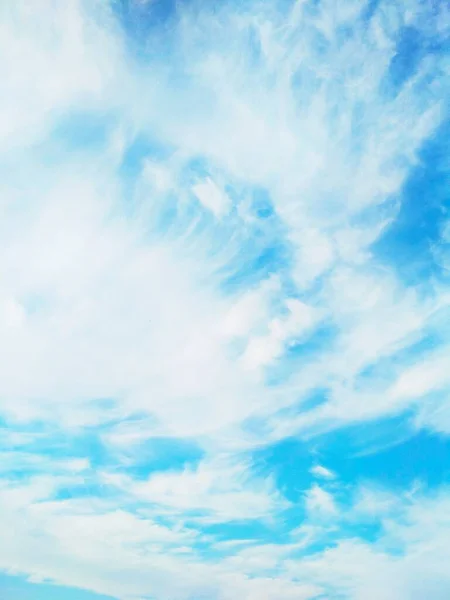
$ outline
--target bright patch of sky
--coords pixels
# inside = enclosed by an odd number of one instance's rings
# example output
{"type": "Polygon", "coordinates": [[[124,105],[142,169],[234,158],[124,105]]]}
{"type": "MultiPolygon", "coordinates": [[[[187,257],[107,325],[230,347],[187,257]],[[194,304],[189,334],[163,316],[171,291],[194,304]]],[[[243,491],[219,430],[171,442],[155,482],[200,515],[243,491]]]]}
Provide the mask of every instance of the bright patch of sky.
{"type": "Polygon", "coordinates": [[[176,3],[162,0],[16,0],[0,7],[0,519],[0,597],[5,600],[116,598],[120,600],[320,600],[447,600],[450,596],[450,353],[449,76],[450,8],[446,2],[397,0],[285,0],[176,3]]]}

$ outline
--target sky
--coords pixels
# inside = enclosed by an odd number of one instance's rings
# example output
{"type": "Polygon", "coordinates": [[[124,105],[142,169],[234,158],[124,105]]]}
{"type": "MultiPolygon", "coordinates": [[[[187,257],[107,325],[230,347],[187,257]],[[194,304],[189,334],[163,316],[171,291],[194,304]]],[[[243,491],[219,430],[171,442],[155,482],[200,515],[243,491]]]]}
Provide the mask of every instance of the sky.
{"type": "Polygon", "coordinates": [[[450,245],[449,164],[450,6],[438,0],[16,0],[0,5],[0,572],[0,598],[4,600],[445,600],[450,597],[450,245]]]}

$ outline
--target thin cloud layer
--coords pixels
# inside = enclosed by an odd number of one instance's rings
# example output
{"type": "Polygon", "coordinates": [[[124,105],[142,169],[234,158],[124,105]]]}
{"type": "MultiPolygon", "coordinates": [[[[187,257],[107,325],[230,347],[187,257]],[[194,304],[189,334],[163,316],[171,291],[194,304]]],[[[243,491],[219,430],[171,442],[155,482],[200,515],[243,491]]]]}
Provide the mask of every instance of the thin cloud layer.
{"type": "Polygon", "coordinates": [[[442,3],[299,1],[169,5],[161,2],[20,1],[0,8],[0,72],[4,86],[0,104],[1,207],[0,268],[0,471],[1,570],[33,581],[36,600],[42,582],[69,587],[125,600],[208,599],[282,600],[332,597],[352,600],[446,598],[450,593],[445,557],[449,550],[448,493],[449,371],[448,210],[445,197],[448,72],[449,9],[442,3]]]}

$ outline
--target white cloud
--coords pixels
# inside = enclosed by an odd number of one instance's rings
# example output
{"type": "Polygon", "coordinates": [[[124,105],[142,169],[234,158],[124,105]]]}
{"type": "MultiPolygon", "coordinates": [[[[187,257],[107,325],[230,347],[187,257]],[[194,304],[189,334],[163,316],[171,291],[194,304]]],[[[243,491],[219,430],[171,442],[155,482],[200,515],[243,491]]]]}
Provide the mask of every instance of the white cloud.
{"type": "Polygon", "coordinates": [[[415,398],[422,397],[433,391],[441,389],[450,381],[450,360],[446,351],[443,355],[439,352],[433,354],[424,361],[419,364],[415,364],[401,373],[399,377],[392,387],[391,392],[393,398],[404,397],[415,398]]]}
{"type": "Polygon", "coordinates": [[[319,478],[328,479],[330,480],[335,479],[336,476],[334,472],[325,467],[321,465],[314,465],[310,470],[311,474],[319,478]]]}
{"type": "Polygon", "coordinates": [[[136,600],[148,594],[149,590],[158,595],[182,599],[203,593],[221,600],[227,600],[237,594],[249,600],[263,597],[269,600],[314,597],[317,587],[311,584],[299,584],[284,578],[246,577],[244,568],[236,570],[236,564],[218,561],[215,565],[203,563],[195,544],[202,541],[197,532],[173,523],[168,527],[155,522],[158,512],[154,511],[154,519],[137,515],[122,509],[113,508],[115,498],[105,497],[103,501],[89,497],[83,500],[52,501],[47,498],[63,481],[53,480],[53,487],[44,481],[34,480],[24,489],[3,485],[0,491],[1,521],[4,544],[0,553],[0,564],[3,569],[28,574],[36,581],[49,579],[55,582],[92,590],[104,594],[136,600]],[[185,551],[188,545],[190,552],[185,551]]]}
{"type": "Polygon", "coordinates": [[[444,558],[448,550],[448,493],[444,492],[434,497],[418,496],[413,499],[404,499],[397,503],[396,519],[391,511],[391,519],[384,522],[384,530],[374,545],[355,539],[343,540],[336,546],[303,561],[298,567],[304,577],[313,577],[317,583],[326,586],[335,593],[339,593],[356,600],[371,598],[402,599],[419,598],[429,595],[443,600],[450,591],[450,581],[444,558]]]}
{"type": "Polygon", "coordinates": [[[354,518],[358,520],[366,518],[371,519],[382,519],[389,516],[398,511],[403,499],[384,489],[372,488],[365,486],[361,486],[356,493],[351,510],[350,518],[354,518]]]}
{"type": "Polygon", "coordinates": [[[204,207],[211,211],[217,218],[225,215],[229,211],[231,203],[230,200],[224,191],[220,190],[216,184],[209,177],[205,180],[195,184],[192,189],[195,195],[204,207]]]}
{"type": "Polygon", "coordinates": [[[306,494],[306,507],[308,511],[313,518],[317,515],[319,516],[331,516],[337,514],[337,508],[332,494],[327,491],[316,484],[310,488],[306,494]]]}
{"type": "MultiPolygon", "coordinates": [[[[182,24],[181,53],[192,62],[179,99],[197,98],[200,89],[209,89],[211,103],[187,117],[175,98],[165,98],[172,88],[161,64],[154,67],[160,78],[161,112],[153,113],[153,95],[145,111],[136,88],[150,86],[152,69],[130,84],[128,106],[114,88],[123,71],[122,41],[105,13],[92,14],[75,1],[54,15],[58,33],[46,43],[58,43],[60,32],[68,29],[63,46],[89,73],[103,60],[107,65],[97,83],[116,108],[119,96],[123,130],[148,131],[149,126],[166,144],[181,149],[175,171],[184,161],[199,155],[215,163],[215,171],[266,187],[295,254],[291,276],[302,289],[322,274],[324,282],[306,302],[292,299],[281,286],[274,294],[281,311],[261,300],[250,308],[250,296],[240,290],[238,298],[223,298],[216,279],[207,277],[236,257],[229,238],[217,229],[202,232],[193,243],[188,233],[195,225],[183,216],[173,229],[182,233],[168,238],[152,237],[149,246],[142,245],[143,224],[108,218],[119,202],[120,182],[107,148],[92,169],[92,155],[52,169],[45,182],[40,168],[33,169],[34,186],[26,186],[18,197],[36,195],[35,210],[24,222],[7,212],[9,235],[5,259],[8,285],[2,303],[8,328],[19,327],[5,355],[3,393],[22,400],[8,410],[32,416],[55,398],[77,398],[76,404],[61,402],[47,412],[80,424],[83,414],[92,422],[101,417],[86,409],[86,399],[97,397],[125,398],[119,414],[142,410],[153,412],[160,424],[153,429],[183,435],[216,430],[235,424],[255,413],[277,411],[281,402],[261,387],[251,372],[275,365],[288,349],[289,343],[310,334],[321,319],[339,329],[326,357],[317,367],[300,369],[302,380],[337,381],[329,396],[335,402],[328,414],[352,420],[349,402],[336,402],[343,382],[351,381],[366,366],[411,344],[425,327],[434,307],[420,301],[391,276],[376,269],[366,249],[385,225],[389,211],[374,211],[369,228],[359,211],[378,204],[400,185],[405,172],[403,148],[415,149],[429,132],[417,120],[421,96],[415,79],[397,101],[376,96],[367,113],[381,115],[377,130],[363,135],[364,159],[353,154],[344,117],[338,128],[339,149],[334,145],[326,99],[335,99],[333,88],[313,45],[299,41],[308,16],[301,4],[288,18],[289,43],[274,25],[281,16],[269,11],[265,25],[247,15],[234,15],[243,26],[246,22],[262,40],[265,63],[251,75],[256,81],[247,81],[248,70],[239,36],[224,50],[229,14],[211,22],[216,36],[206,41],[218,50],[208,61],[197,48],[205,35],[188,14],[182,24]],[[289,80],[294,60],[308,60],[314,81],[323,82],[323,92],[312,98],[313,83],[303,91],[313,102],[304,104],[289,80]],[[237,326],[244,335],[242,353],[236,361],[223,334],[237,335],[237,326]],[[49,310],[31,317],[25,308],[27,297],[37,297],[49,310]],[[276,60],[279,85],[267,87],[263,74],[271,72],[276,60]],[[14,372],[19,354],[30,377],[22,381],[14,372]],[[223,240],[221,251],[213,256],[208,246],[215,238],[223,240]],[[355,188],[355,181],[364,182],[366,192],[355,188]],[[32,397],[46,398],[38,408],[32,397]],[[225,69],[211,69],[212,60],[225,69]],[[345,163],[358,165],[350,172],[345,163]]],[[[366,78],[358,101],[365,101],[367,89],[376,89],[391,52],[379,53],[382,18],[377,14],[373,22],[374,49],[353,52],[358,35],[331,61],[351,87],[363,72],[366,78]]],[[[140,219],[159,213],[154,198],[170,192],[184,198],[186,190],[171,165],[149,159],[140,183],[140,219]]],[[[55,120],[66,110],[91,108],[91,93],[81,93],[84,85],[72,77],[65,93],[47,101],[57,108],[48,117],[55,120]]],[[[38,23],[45,11],[30,10],[26,15],[19,6],[14,26],[8,9],[6,26],[23,27],[27,43],[47,48],[29,32],[30,23],[38,23]]],[[[208,196],[222,215],[224,196],[212,179],[206,179],[208,196]]],[[[386,413],[386,403],[371,398],[370,416],[386,413]]],[[[6,183],[11,204],[18,194],[15,178],[6,183]]],[[[245,246],[248,224],[237,222],[236,226],[245,246]]],[[[298,400],[297,393],[284,393],[283,406],[298,400]]],[[[313,26],[327,30],[325,11],[313,26]]],[[[8,96],[26,95],[20,87],[8,96]]],[[[138,72],[132,67],[126,83],[138,72]]],[[[65,78],[54,75],[64,86],[65,78]]]]}
{"type": "Polygon", "coordinates": [[[127,75],[123,69],[121,41],[117,31],[110,31],[113,24],[108,7],[96,2],[89,11],[81,0],[69,0],[63,4],[55,3],[51,0],[44,0],[39,5],[28,0],[3,6],[0,25],[0,75],[4,86],[0,107],[0,152],[19,150],[22,144],[33,144],[52,127],[55,118],[74,108],[99,108],[103,110],[115,105],[119,91],[126,85],[127,75]]]}
{"type": "Polygon", "coordinates": [[[267,479],[250,478],[248,466],[245,462],[231,462],[223,460],[205,460],[193,469],[188,467],[181,471],[157,472],[144,481],[134,481],[126,477],[105,474],[104,483],[116,486],[143,502],[161,506],[163,510],[175,511],[187,517],[199,512],[204,515],[209,522],[214,522],[251,519],[262,519],[271,517],[275,512],[287,507],[288,503],[274,487],[273,482],[267,479]]]}
{"type": "Polygon", "coordinates": [[[246,369],[254,369],[269,365],[281,356],[286,349],[286,347],[289,342],[293,343],[303,338],[310,333],[319,320],[318,311],[312,307],[296,299],[288,298],[285,303],[287,314],[273,319],[268,323],[268,333],[250,337],[248,344],[242,357],[242,361],[246,369]]]}

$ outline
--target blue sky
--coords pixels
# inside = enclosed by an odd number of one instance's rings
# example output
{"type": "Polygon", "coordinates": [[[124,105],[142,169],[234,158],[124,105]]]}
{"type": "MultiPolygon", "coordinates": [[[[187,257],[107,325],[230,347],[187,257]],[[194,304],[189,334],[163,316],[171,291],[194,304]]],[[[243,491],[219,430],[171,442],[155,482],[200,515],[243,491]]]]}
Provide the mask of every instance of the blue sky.
{"type": "Polygon", "coordinates": [[[0,8],[0,189],[0,595],[3,600],[235,600],[447,600],[450,596],[448,557],[450,550],[450,243],[448,135],[450,9],[442,2],[333,0],[188,2],[156,0],[20,0],[0,8]]]}

